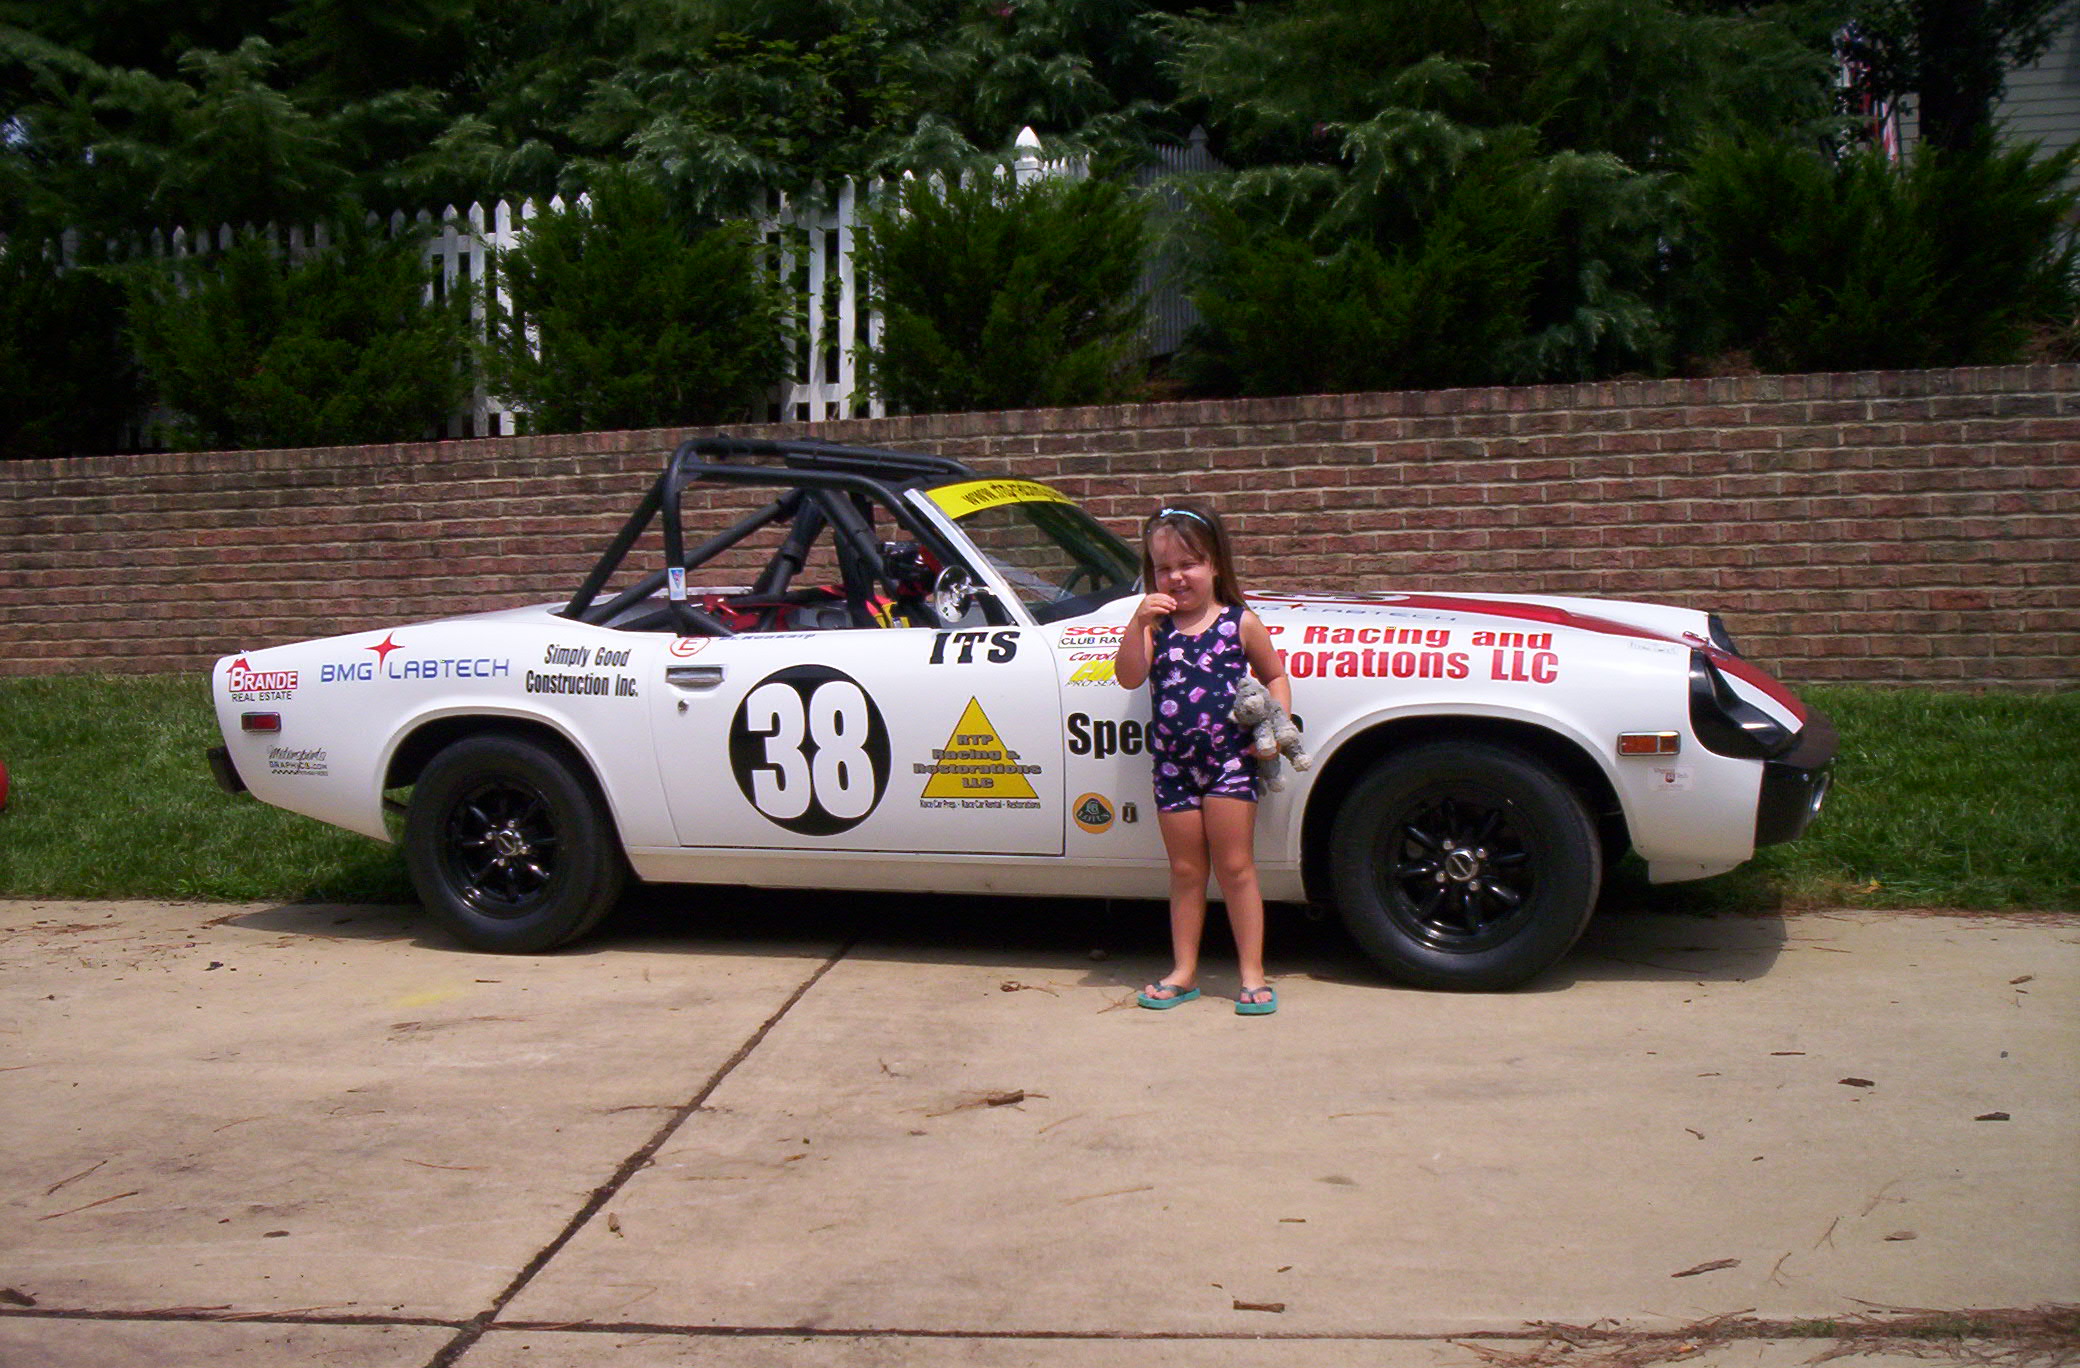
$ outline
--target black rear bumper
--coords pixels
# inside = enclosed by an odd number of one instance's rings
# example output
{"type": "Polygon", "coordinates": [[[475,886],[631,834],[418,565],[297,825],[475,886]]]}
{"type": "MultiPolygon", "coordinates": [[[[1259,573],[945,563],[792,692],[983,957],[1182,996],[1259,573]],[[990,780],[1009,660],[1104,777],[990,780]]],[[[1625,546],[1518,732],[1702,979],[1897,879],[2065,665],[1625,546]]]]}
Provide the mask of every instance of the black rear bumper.
{"type": "Polygon", "coordinates": [[[208,765],[217,783],[229,794],[235,796],[248,790],[226,746],[208,748],[207,755],[208,765]]]}
{"type": "Polygon", "coordinates": [[[1800,836],[1819,812],[1831,784],[1833,767],[1838,748],[1838,735],[1829,717],[1815,710],[1810,713],[1796,745],[1787,754],[1765,762],[1757,814],[1754,844],[1758,847],[1790,841],[1800,836]]]}

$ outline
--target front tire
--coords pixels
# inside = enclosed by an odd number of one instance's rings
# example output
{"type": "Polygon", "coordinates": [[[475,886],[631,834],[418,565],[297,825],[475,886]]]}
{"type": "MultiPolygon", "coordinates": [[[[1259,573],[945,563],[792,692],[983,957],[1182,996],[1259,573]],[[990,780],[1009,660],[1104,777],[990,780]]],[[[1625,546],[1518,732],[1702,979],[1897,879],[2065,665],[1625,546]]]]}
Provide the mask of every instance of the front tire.
{"type": "Polygon", "coordinates": [[[594,784],[560,750],[516,736],[484,735],[458,741],[437,754],[417,779],[406,814],[404,841],[409,871],[421,900],[439,924],[472,950],[532,954],[553,948],[585,934],[614,906],[626,879],[617,839],[594,784]]]}
{"type": "Polygon", "coordinates": [[[1477,742],[1439,742],[1412,748],[1383,760],[1348,796],[1332,828],[1332,890],[1351,935],[1390,976],[1423,988],[1492,991],[1517,986],[1552,966],[1573,946],[1593,912],[1602,874],[1598,828],[1578,794],[1544,765],[1513,748],[1477,742]]]}

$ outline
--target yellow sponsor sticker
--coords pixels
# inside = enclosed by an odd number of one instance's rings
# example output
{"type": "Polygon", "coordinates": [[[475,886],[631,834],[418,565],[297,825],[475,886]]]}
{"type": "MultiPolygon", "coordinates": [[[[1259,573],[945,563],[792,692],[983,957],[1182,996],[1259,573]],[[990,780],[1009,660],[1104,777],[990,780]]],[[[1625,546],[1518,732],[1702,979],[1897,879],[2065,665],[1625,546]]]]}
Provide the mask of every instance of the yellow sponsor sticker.
{"type": "Polygon", "coordinates": [[[1038,482],[1012,479],[982,479],[931,489],[927,494],[942,511],[957,519],[980,511],[1010,503],[1038,502],[1069,503],[1074,502],[1054,489],[1038,482]]]}
{"type": "Polygon", "coordinates": [[[1007,748],[977,698],[972,697],[944,747],[933,752],[931,765],[918,764],[913,767],[930,775],[921,795],[925,799],[1037,799],[1038,795],[1026,775],[1042,773],[1039,765],[1023,763],[1019,752],[1007,748]]]}
{"type": "Polygon", "coordinates": [[[1078,827],[1090,834],[1101,834],[1111,827],[1114,817],[1114,807],[1104,796],[1094,793],[1087,793],[1078,797],[1071,809],[1072,817],[1078,827]]]}
{"type": "Polygon", "coordinates": [[[1116,677],[1116,661],[1112,659],[1085,661],[1074,672],[1066,682],[1071,685],[1112,684],[1116,677]]]}

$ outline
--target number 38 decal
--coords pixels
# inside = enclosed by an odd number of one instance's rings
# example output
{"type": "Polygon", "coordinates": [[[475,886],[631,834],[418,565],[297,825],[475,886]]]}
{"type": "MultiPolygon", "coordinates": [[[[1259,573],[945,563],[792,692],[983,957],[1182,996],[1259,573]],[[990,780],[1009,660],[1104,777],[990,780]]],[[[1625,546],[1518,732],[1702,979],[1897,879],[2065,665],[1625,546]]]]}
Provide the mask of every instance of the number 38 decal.
{"type": "Polygon", "coordinates": [[[885,792],[890,768],[890,742],[883,716],[858,682],[830,667],[806,664],[768,675],[747,693],[733,720],[729,740],[730,763],[740,790],[760,813],[783,828],[808,835],[831,835],[855,826],[872,812],[885,792]]]}

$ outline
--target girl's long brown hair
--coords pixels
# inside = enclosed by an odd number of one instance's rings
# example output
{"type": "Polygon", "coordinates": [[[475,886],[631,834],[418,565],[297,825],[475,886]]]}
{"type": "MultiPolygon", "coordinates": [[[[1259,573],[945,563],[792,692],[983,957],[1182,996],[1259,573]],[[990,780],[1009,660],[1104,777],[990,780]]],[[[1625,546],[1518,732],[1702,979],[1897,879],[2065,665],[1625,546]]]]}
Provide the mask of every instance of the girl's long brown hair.
{"type": "Polygon", "coordinates": [[[1167,528],[1182,539],[1192,550],[1212,563],[1215,573],[1213,593],[1216,600],[1226,605],[1247,607],[1247,599],[1234,570],[1229,540],[1218,515],[1206,506],[1190,501],[1171,501],[1165,503],[1144,525],[1142,541],[1142,584],[1145,592],[1153,592],[1157,586],[1151,545],[1153,536],[1158,529],[1167,528]]]}

